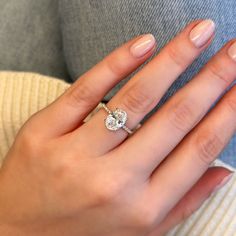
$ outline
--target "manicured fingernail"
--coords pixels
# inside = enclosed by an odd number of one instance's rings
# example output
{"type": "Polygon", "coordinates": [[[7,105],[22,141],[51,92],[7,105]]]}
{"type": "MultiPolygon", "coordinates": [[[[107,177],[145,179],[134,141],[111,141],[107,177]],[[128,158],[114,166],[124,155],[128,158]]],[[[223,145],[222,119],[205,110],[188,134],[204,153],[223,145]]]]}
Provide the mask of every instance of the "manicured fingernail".
{"type": "Polygon", "coordinates": [[[229,182],[232,177],[234,173],[233,171],[232,173],[231,173],[225,177],[224,177],[222,181],[217,185],[216,186],[213,190],[212,192],[213,194],[219,190],[221,188],[227,183],[229,182]]]}
{"type": "Polygon", "coordinates": [[[236,61],[236,42],[235,42],[229,47],[228,51],[228,55],[235,61],[236,61]]]}
{"type": "Polygon", "coordinates": [[[155,39],[153,35],[151,34],[147,34],[143,36],[138,40],[131,46],[130,50],[133,56],[137,57],[141,57],[143,56],[153,48],[155,44],[155,39]]]}
{"type": "Polygon", "coordinates": [[[211,38],[215,31],[215,24],[212,20],[208,19],[201,22],[194,27],[190,33],[190,39],[194,44],[195,46],[199,48],[206,44],[210,38],[211,38]]]}

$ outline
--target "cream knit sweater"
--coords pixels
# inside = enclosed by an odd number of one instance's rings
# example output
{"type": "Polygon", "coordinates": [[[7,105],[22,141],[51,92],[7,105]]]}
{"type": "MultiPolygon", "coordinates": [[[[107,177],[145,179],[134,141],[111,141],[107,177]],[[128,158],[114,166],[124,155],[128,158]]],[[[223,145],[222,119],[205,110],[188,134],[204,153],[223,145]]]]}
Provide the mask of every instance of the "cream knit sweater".
{"type": "MultiPolygon", "coordinates": [[[[70,85],[60,80],[44,76],[38,74],[26,73],[0,72],[0,154],[0,166],[3,159],[12,143],[17,132],[22,125],[32,114],[46,106],[54,100],[67,89],[70,85]]],[[[209,198],[200,209],[196,212],[187,220],[168,233],[168,236],[236,236],[236,176],[235,173],[230,182],[217,193],[209,198]]],[[[215,165],[226,165],[219,161],[216,161],[215,165]]]]}

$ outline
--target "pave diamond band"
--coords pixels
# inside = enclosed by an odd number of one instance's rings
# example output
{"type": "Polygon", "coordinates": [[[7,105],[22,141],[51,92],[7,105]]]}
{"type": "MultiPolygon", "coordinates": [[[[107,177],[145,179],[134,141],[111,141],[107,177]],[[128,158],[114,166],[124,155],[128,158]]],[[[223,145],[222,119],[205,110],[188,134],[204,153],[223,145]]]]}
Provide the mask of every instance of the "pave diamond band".
{"type": "Polygon", "coordinates": [[[127,120],[127,113],[123,110],[118,108],[117,107],[115,111],[111,111],[106,105],[105,103],[101,103],[103,108],[105,109],[108,114],[108,115],[104,121],[106,128],[110,130],[115,131],[121,128],[123,129],[130,134],[134,133],[125,125],[125,124],[127,120]]]}

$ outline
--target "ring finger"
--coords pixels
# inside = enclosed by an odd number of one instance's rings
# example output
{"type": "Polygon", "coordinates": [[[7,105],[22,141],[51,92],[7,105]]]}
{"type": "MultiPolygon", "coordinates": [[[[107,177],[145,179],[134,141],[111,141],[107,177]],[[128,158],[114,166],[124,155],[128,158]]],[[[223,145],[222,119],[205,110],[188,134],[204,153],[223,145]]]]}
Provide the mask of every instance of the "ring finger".
{"type": "MultiPolygon", "coordinates": [[[[175,80],[210,43],[214,33],[214,23],[210,20],[206,20],[204,21],[197,21],[190,24],[176,37],[150,62],[127,83],[107,104],[107,105],[111,111],[118,107],[125,110],[128,115],[126,126],[132,129],[142,120],[145,115],[153,109],[169,87],[175,80]]],[[[102,155],[120,144],[127,136],[127,132],[122,129],[115,132],[106,129],[103,121],[107,114],[105,110],[101,109],[85,124],[75,131],[75,135],[83,138],[80,143],[85,150],[89,150],[95,155],[102,155]],[[88,132],[88,130],[92,130],[94,132],[88,132]],[[92,143],[93,149],[91,150],[91,144],[92,143]],[[90,140],[89,144],[86,140],[90,140]]]]}

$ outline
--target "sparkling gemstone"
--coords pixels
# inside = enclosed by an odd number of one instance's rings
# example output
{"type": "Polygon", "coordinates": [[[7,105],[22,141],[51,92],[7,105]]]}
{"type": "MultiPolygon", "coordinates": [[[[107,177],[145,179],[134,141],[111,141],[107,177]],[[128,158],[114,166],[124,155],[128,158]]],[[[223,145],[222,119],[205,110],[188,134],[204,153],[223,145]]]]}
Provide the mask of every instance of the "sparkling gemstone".
{"type": "Polygon", "coordinates": [[[108,129],[111,130],[117,130],[125,125],[125,124],[127,120],[127,114],[126,112],[122,110],[117,108],[117,109],[110,114],[109,114],[105,120],[105,124],[108,129]]]}
{"type": "Polygon", "coordinates": [[[117,130],[118,129],[116,125],[116,118],[113,117],[112,114],[109,114],[105,120],[105,124],[108,129],[111,130],[117,130]]]}

